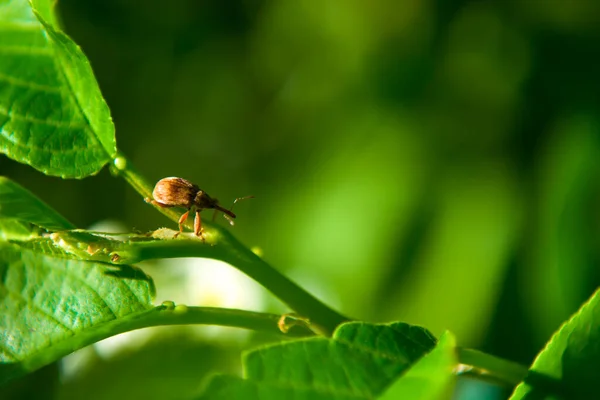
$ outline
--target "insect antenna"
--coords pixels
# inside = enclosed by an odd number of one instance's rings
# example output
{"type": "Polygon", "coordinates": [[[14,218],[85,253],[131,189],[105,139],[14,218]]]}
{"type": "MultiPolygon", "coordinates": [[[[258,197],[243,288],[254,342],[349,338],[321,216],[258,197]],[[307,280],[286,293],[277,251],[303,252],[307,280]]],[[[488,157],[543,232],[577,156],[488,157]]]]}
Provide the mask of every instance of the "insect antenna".
{"type": "Polygon", "coordinates": [[[223,212],[223,216],[226,218],[232,227],[234,224],[233,218],[236,218],[236,216],[232,211],[233,208],[236,203],[243,200],[254,198],[255,196],[251,195],[250,196],[240,197],[241,198],[236,198],[233,203],[229,210],[220,208],[219,210],[223,212]]]}

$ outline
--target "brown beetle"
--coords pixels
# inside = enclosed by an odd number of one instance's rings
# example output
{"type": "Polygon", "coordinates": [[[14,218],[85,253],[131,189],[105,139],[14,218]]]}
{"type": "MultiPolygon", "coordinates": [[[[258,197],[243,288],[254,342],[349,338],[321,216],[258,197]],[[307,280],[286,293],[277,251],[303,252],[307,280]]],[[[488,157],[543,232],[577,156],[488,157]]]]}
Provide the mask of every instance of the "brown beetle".
{"type": "MultiPolygon", "coordinates": [[[[178,222],[180,232],[183,232],[183,226],[189,215],[190,210],[195,207],[194,233],[198,236],[201,236],[202,227],[200,213],[204,209],[214,209],[216,214],[217,211],[223,212],[228,221],[233,225],[233,219],[237,217],[230,209],[226,209],[219,205],[218,200],[210,196],[196,185],[182,178],[174,177],[169,177],[159,180],[156,184],[152,194],[153,199],[148,202],[161,207],[180,207],[188,209],[180,218],[178,222]]],[[[253,195],[241,198],[235,199],[234,204],[240,200],[253,197],[253,195]]]]}

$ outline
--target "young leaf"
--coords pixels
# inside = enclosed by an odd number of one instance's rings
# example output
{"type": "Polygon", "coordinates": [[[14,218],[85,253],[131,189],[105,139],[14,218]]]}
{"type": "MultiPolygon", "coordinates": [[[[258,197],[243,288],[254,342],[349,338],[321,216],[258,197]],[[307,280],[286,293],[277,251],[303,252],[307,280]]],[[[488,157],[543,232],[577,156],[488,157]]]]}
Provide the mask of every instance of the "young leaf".
{"type": "Polygon", "coordinates": [[[0,344],[0,383],[14,376],[33,371],[83,346],[82,336],[88,336],[95,330],[103,330],[110,321],[119,320],[151,308],[154,291],[152,280],[140,270],[126,266],[115,268],[105,264],[55,258],[23,249],[5,242],[0,242],[0,325],[2,329],[0,344]]]}
{"type": "Polygon", "coordinates": [[[228,376],[219,376],[212,380],[203,398],[210,399],[229,399],[233,398],[256,399],[279,399],[283,398],[306,399],[371,399],[378,395],[395,379],[435,346],[435,340],[428,331],[422,328],[402,323],[394,323],[387,325],[377,325],[358,322],[342,324],[336,331],[332,339],[314,338],[270,346],[248,353],[244,359],[245,371],[245,379],[228,376]]]}
{"type": "Polygon", "coordinates": [[[545,348],[536,358],[525,381],[518,386],[510,399],[515,400],[534,398],[543,398],[547,394],[560,394],[569,399],[587,399],[598,398],[599,394],[598,386],[600,358],[600,290],[597,290],[594,294],[579,310],[570,320],[566,322],[552,338],[545,348]]]}
{"type": "Polygon", "coordinates": [[[76,228],[72,224],[45,203],[30,192],[16,183],[5,177],[0,176],[0,219],[12,219],[24,222],[31,223],[49,230],[63,230],[76,228]]]}
{"type": "Polygon", "coordinates": [[[27,0],[10,0],[0,3],[0,106],[0,151],[16,161],[28,164],[47,174],[70,178],[82,178],[96,173],[116,155],[114,128],[108,107],[103,99],[88,60],[77,45],[59,30],[50,0],[39,0],[35,2],[41,13],[34,11],[27,0]]]}
{"type": "Polygon", "coordinates": [[[383,400],[409,399],[430,400],[443,400],[452,398],[456,376],[454,370],[458,363],[456,351],[456,341],[454,337],[450,332],[447,332],[441,336],[437,345],[430,353],[426,355],[417,362],[399,379],[389,388],[381,398],[383,400]]]}

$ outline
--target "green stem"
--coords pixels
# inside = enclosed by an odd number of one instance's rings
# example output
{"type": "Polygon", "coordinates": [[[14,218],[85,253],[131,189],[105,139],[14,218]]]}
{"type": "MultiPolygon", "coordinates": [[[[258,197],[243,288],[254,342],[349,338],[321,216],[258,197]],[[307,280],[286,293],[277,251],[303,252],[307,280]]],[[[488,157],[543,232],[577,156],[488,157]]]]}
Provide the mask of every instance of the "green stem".
{"type": "MultiPolygon", "coordinates": [[[[173,257],[210,257],[224,261],[232,265],[259,283],[299,314],[310,319],[313,329],[327,336],[331,336],[336,327],[349,319],[330,308],[276,270],[246,247],[225,229],[209,223],[205,223],[211,238],[211,245],[202,245],[196,241],[180,241],[190,243],[179,246],[146,246],[140,242],[138,255],[141,259],[173,257]],[[168,254],[164,252],[170,250],[175,250],[168,254]]],[[[152,188],[124,156],[120,155],[113,162],[117,174],[121,176],[144,198],[150,198],[152,188]]],[[[154,207],[176,223],[180,216],[174,209],[154,207]]],[[[188,220],[186,227],[192,231],[192,223],[188,220]]]]}
{"type": "Polygon", "coordinates": [[[533,370],[529,370],[527,367],[515,362],[510,361],[473,349],[458,348],[458,355],[461,365],[458,371],[458,375],[465,375],[504,386],[509,389],[513,389],[523,382],[534,388],[538,395],[545,398],[573,398],[573,395],[561,380],[547,374],[533,370]]]}
{"type": "Polygon", "coordinates": [[[458,374],[470,375],[483,380],[492,381],[508,387],[513,388],[524,380],[528,374],[528,368],[518,363],[506,360],[474,349],[458,348],[458,357],[460,362],[464,367],[458,374]]]}
{"type": "MultiPolygon", "coordinates": [[[[80,332],[76,335],[54,344],[17,363],[0,364],[0,376],[6,380],[18,377],[40,368],[81,348],[117,334],[148,327],[170,325],[217,325],[249,329],[282,336],[278,326],[280,315],[245,311],[244,310],[201,307],[176,306],[169,301],[160,306],[144,311],[136,313],[98,325],[80,332]]],[[[295,325],[286,336],[304,337],[313,335],[312,331],[301,325],[295,325]]]]}

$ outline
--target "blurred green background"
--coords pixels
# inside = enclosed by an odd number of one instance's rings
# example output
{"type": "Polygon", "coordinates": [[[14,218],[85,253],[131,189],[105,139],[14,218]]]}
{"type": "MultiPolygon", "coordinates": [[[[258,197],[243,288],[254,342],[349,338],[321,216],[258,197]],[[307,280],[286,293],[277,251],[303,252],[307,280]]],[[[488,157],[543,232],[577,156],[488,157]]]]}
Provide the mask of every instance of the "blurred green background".
{"type": "MultiPolygon", "coordinates": [[[[60,0],[59,8],[66,29],[89,57],[116,124],[118,146],[151,181],[178,175],[194,182],[227,205],[236,197],[252,194],[257,198],[237,206],[238,219],[233,231],[246,245],[262,248],[265,259],[347,315],[371,321],[400,320],[425,326],[438,335],[447,329],[456,333],[460,344],[528,364],[557,328],[599,285],[600,119],[600,3],[589,0],[471,1],[423,0],[398,2],[393,0],[281,1],[197,1],[60,0]]],[[[180,331],[164,331],[142,348],[125,352],[119,357],[93,363],[87,373],[59,383],[54,365],[27,379],[47,382],[33,387],[23,379],[8,388],[15,398],[55,393],[58,398],[124,398],[142,393],[149,398],[168,398],[153,386],[158,386],[177,399],[199,391],[199,379],[209,371],[238,371],[240,349],[274,338],[252,337],[224,345],[180,331]]],[[[1,157],[0,171],[34,192],[82,228],[108,219],[120,221],[126,229],[150,230],[162,226],[176,226],[143,202],[130,187],[104,170],[98,176],[79,181],[61,181],[1,157]]],[[[281,310],[271,303],[266,310],[281,310]]]]}

